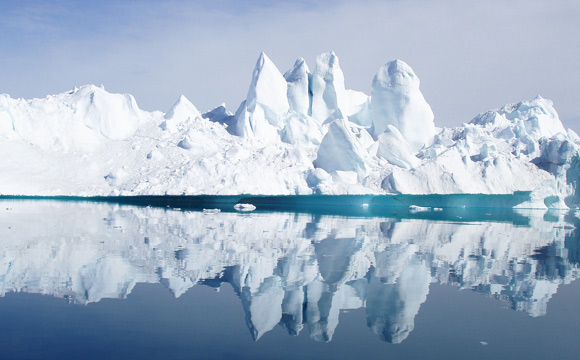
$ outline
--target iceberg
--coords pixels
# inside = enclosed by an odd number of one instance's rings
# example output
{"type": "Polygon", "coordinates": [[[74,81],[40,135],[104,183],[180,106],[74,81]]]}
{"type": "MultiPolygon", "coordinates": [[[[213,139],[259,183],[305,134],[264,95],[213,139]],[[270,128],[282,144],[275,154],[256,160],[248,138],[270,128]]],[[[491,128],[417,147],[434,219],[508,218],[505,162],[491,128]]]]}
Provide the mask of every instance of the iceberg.
{"type": "Polygon", "coordinates": [[[235,211],[236,210],[242,212],[246,212],[255,210],[256,208],[257,207],[252,204],[244,203],[239,203],[234,206],[235,211]]]}
{"type": "Polygon", "coordinates": [[[141,110],[132,95],[108,93],[104,88],[90,85],[41,99],[14,99],[4,93],[0,97],[0,195],[79,196],[140,195],[226,195],[399,194],[414,195],[443,194],[498,194],[531,193],[528,199],[513,206],[533,208],[567,208],[580,206],[577,187],[580,170],[580,139],[574,131],[565,129],[551,101],[540,97],[484,112],[459,127],[436,128],[434,115],[420,88],[420,80],[409,65],[400,60],[391,61],[380,67],[372,81],[370,96],[345,87],[345,78],[336,53],[330,52],[318,56],[312,72],[302,57],[284,75],[264,53],[260,54],[253,72],[247,96],[233,115],[224,104],[202,113],[183,94],[167,112],[141,110]]]}

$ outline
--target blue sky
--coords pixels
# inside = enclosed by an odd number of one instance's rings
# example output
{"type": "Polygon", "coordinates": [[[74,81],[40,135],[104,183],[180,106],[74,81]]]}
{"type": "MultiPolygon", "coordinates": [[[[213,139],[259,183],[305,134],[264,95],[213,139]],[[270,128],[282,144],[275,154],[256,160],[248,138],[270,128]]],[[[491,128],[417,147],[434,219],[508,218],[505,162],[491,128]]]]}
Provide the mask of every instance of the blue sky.
{"type": "Polygon", "coordinates": [[[265,51],[283,73],[291,67],[297,57],[304,57],[312,69],[316,55],[333,49],[339,56],[348,87],[369,94],[373,76],[382,64],[396,58],[406,61],[420,77],[422,91],[433,109],[437,126],[459,125],[483,111],[540,95],[553,100],[565,126],[580,130],[580,2],[573,0],[500,0],[478,1],[450,0],[430,1],[426,0],[250,1],[219,0],[205,1],[141,1],[3,0],[0,4],[0,92],[23,98],[39,97],[68,90],[87,83],[102,84],[108,91],[132,93],[143,109],[167,111],[180,94],[184,94],[201,110],[207,110],[224,102],[232,112],[245,97],[255,62],[260,52],[265,51]]]}

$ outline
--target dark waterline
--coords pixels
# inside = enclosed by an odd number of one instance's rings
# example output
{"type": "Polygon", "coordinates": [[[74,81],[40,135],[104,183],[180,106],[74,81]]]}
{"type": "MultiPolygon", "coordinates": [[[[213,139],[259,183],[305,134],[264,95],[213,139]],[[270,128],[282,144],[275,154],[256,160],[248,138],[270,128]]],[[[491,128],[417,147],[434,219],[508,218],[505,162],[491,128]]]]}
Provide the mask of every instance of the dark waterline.
{"type": "Polygon", "coordinates": [[[489,195],[485,194],[442,194],[420,195],[289,195],[277,196],[255,195],[204,195],[188,196],[182,195],[144,196],[107,196],[87,197],[65,196],[0,196],[0,200],[19,200],[87,202],[105,203],[140,206],[167,207],[189,210],[216,209],[226,212],[235,212],[234,205],[241,203],[253,204],[257,211],[271,212],[275,211],[348,216],[409,218],[470,221],[477,218],[482,218],[486,221],[500,221],[515,214],[513,207],[530,200],[530,192],[516,192],[512,194],[489,195]],[[445,208],[445,212],[429,211],[412,211],[411,206],[440,210],[445,208]]]}

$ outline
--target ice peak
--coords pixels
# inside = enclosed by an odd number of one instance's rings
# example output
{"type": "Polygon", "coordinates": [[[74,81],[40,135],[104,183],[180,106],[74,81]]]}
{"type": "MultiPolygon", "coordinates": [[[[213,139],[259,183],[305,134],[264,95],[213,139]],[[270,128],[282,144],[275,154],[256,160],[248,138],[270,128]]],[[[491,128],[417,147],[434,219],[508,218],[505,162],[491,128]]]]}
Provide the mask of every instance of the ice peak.
{"type": "Polygon", "coordinates": [[[288,70],[284,75],[284,79],[285,78],[287,82],[293,82],[298,81],[304,78],[304,76],[310,73],[310,71],[305,61],[302,57],[301,57],[296,60],[296,61],[292,69],[288,70]]]}
{"type": "Polygon", "coordinates": [[[189,100],[187,97],[182,94],[181,94],[174,104],[173,107],[180,106],[184,106],[195,107],[189,100]]]}
{"type": "Polygon", "coordinates": [[[281,121],[280,117],[288,112],[289,106],[287,95],[287,82],[272,61],[271,61],[263,51],[259,57],[253,72],[252,81],[246,99],[240,106],[235,116],[234,123],[234,133],[241,136],[250,137],[270,138],[274,135],[276,128],[281,126],[281,121]]]}
{"type": "Polygon", "coordinates": [[[537,139],[544,137],[551,137],[559,133],[566,134],[565,128],[561,122],[551,100],[545,99],[538,95],[533,99],[505,105],[499,109],[491,110],[485,113],[480,114],[471,121],[471,124],[486,126],[491,127],[492,131],[498,131],[509,128],[519,137],[530,135],[537,139]]]}
{"type": "Polygon", "coordinates": [[[435,127],[433,121],[433,113],[429,105],[425,100],[419,88],[420,83],[419,79],[408,64],[400,60],[394,60],[387,63],[380,68],[373,79],[371,97],[373,125],[373,136],[377,138],[391,125],[398,129],[413,151],[417,151],[430,142],[435,134],[435,127]]]}
{"type": "Polygon", "coordinates": [[[288,88],[287,93],[290,109],[298,113],[305,115],[309,114],[311,105],[311,101],[309,92],[310,80],[310,72],[308,66],[303,58],[298,58],[295,63],[292,69],[287,71],[284,75],[284,77],[288,83],[288,88]]]}
{"type": "Polygon", "coordinates": [[[84,90],[85,91],[97,91],[101,90],[106,91],[106,90],[103,84],[102,84],[98,86],[94,84],[86,84],[77,88],[76,86],[75,89],[77,89],[80,91],[84,90]]]}
{"type": "Polygon", "coordinates": [[[267,55],[263,52],[261,52],[257,60],[254,70],[254,76],[256,76],[261,73],[264,69],[268,70],[273,68],[277,70],[279,72],[276,66],[275,65],[267,55]]]}
{"type": "Polygon", "coordinates": [[[288,106],[286,96],[286,81],[276,66],[263,51],[261,52],[253,72],[252,82],[247,95],[246,102],[249,106],[254,101],[266,104],[281,112],[287,111],[288,106]],[[283,99],[280,97],[283,93],[283,99]]]}
{"type": "Polygon", "coordinates": [[[167,119],[179,118],[182,120],[186,120],[181,118],[193,117],[194,118],[200,115],[198,109],[182,94],[177,100],[171,108],[165,115],[164,118],[167,119]]]}
{"type": "Polygon", "coordinates": [[[338,56],[332,51],[328,53],[324,53],[320,55],[316,58],[316,65],[315,72],[317,75],[321,75],[325,78],[331,78],[328,80],[333,80],[337,76],[338,76],[337,80],[341,80],[344,81],[344,77],[342,71],[340,67],[338,56]]]}
{"type": "Polygon", "coordinates": [[[190,102],[185,95],[181,94],[178,99],[177,102],[190,102]]]}
{"type": "Polygon", "coordinates": [[[419,89],[420,81],[410,66],[403,61],[397,59],[387,63],[379,69],[373,80],[373,87],[390,88],[397,88],[403,91],[410,91],[415,89],[419,89]]]}
{"type": "Polygon", "coordinates": [[[103,85],[99,86],[97,86],[93,84],[87,84],[77,87],[76,85],[73,90],[69,91],[68,94],[71,95],[85,96],[91,94],[93,94],[99,92],[103,92],[108,93],[105,89],[103,85]]]}
{"type": "Polygon", "coordinates": [[[181,95],[168,112],[164,116],[164,121],[159,125],[162,129],[171,133],[176,133],[188,120],[192,120],[201,117],[201,115],[197,108],[183,95],[181,95]]]}
{"type": "Polygon", "coordinates": [[[233,116],[227,109],[224,102],[222,104],[209,111],[205,112],[202,116],[203,118],[207,118],[211,121],[221,123],[226,123],[230,121],[233,116]]]}
{"type": "Polygon", "coordinates": [[[339,64],[338,58],[334,52],[320,54],[316,60],[316,66],[312,76],[311,88],[312,96],[312,105],[311,116],[321,122],[326,121],[329,117],[338,118],[346,114],[345,110],[348,106],[348,101],[344,81],[344,76],[339,64]]]}
{"type": "Polygon", "coordinates": [[[262,51],[259,55],[254,69],[254,74],[257,72],[261,71],[265,64],[273,64],[272,62],[266,54],[266,53],[262,51]]]}

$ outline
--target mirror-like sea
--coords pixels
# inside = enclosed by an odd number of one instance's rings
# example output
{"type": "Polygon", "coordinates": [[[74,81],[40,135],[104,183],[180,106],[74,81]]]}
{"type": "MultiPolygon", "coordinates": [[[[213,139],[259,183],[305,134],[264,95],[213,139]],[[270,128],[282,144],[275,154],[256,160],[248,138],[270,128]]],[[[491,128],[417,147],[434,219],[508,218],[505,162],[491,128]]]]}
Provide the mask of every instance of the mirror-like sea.
{"type": "Polygon", "coordinates": [[[272,212],[207,211],[98,202],[0,199],[0,359],[297,359],[402,359],[487,359],[491,358],[576,359],[580,351],[580,281],[580,218],[573,212],[415,208],[389,212],[365,211],[336,212],[336,205],[326,211],[272,212]]]}

